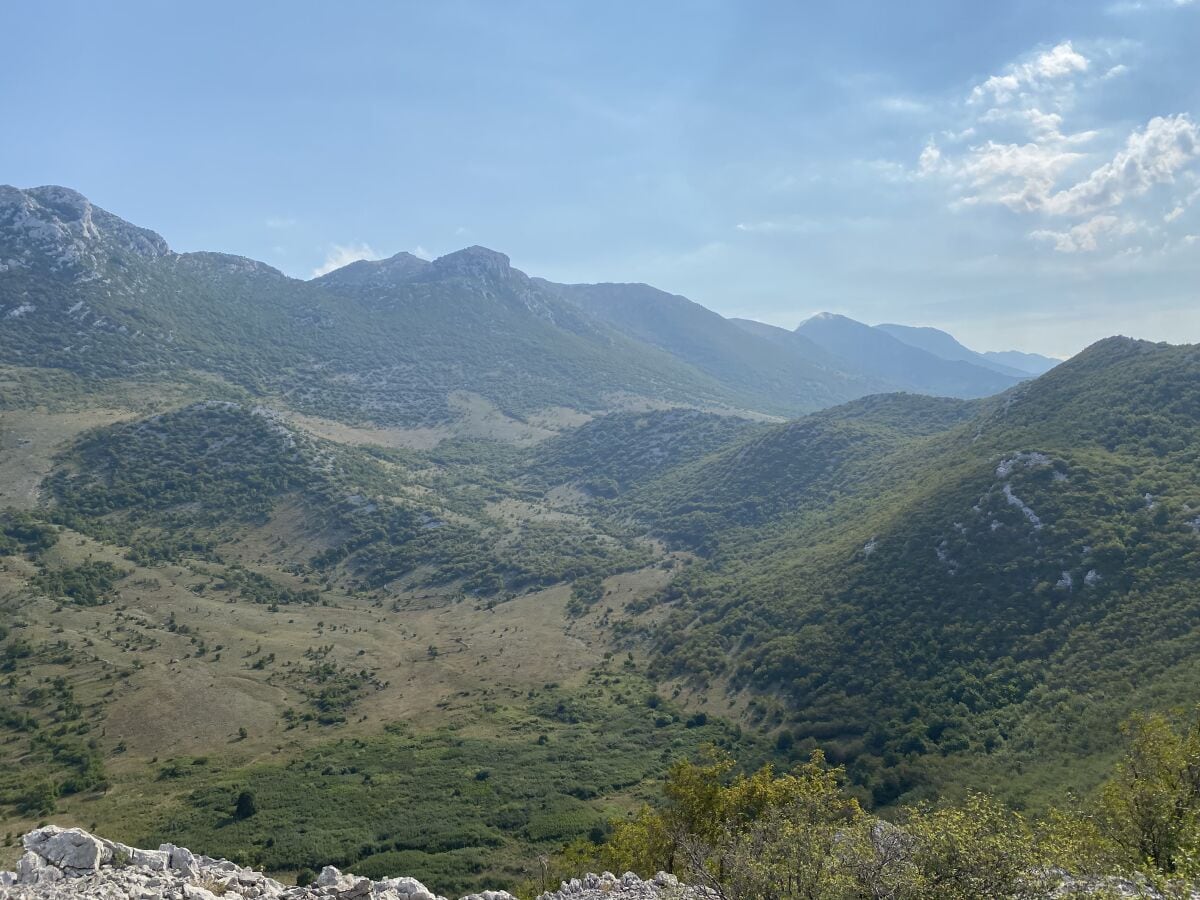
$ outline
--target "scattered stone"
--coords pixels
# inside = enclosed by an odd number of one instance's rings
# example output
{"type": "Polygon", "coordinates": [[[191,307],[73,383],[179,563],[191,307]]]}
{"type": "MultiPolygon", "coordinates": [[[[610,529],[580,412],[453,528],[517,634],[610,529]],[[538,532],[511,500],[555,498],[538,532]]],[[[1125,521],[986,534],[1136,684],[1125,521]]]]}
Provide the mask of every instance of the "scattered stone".
{"type": "MultiPolygon", "coordinates": [[[[401,877],[375,882],[326,866],[314,886],[291,887],[225,859],[214,859],[171,844],[162,844],[158,850],[145,850],[98,838],[80,829],[47,826],[28,833],[23,840],[25,851],[15,872],[0,872],[0,897],[4,900],[65,900],[72,897],[87,900],[233,900],[313,900],[329,898],[384,900],[443,900],[415,878],[401,877]]],[[[517,900],[505,891],[489,891],[473,896],[477,900],[517,900]]]]}

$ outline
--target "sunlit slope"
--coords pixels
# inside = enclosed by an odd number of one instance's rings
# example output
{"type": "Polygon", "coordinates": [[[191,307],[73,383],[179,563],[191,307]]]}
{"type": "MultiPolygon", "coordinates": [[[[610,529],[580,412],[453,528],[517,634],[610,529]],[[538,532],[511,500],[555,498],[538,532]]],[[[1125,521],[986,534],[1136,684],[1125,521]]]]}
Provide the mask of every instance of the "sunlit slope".
{"type": "Polygon", "coordinates": [[[856,777],[884,803],[929,778],[954,780],[953,766],[941,773],[943,758],[1013,753],[1009,740],[1021,724],[1021,752],[1036,761],[1041,743],[1081,758],[1111,742],[1111,730],[1095,724],[1133,707],[1132,685],[1163,700],[1197,700],[1187,666],[1200,647],[1200,351],[1110,338],[1032,383],[983,404],[969,420],[932,416],[900,397],[870,410],[857,403],[785,426],[666,478],[632,497],[630,510],[673,541],[708,553],[710,558],[664,592],[658,622],[646,632],[660,655],[660,673],[710,680],[754,694],[761,721],[787,731],[787,741],[819,742],[853,764],[856,777]]]}

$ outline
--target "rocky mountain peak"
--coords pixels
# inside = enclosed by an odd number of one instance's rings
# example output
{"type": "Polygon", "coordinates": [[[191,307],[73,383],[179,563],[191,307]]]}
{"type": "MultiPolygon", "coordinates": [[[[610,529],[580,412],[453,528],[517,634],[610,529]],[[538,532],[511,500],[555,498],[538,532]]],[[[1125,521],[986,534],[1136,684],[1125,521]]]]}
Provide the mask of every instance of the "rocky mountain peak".
{"type": "Polygon", "coordinates": [[[481,246],[475,245],[443,256],[435,260],[432,265],[439,275],[474,278],[483,277],[498,277],[506,275],[511,271],[510,258],[504,254],[481,246]]]}
{"type": "Polygon", "coordinates": [[[82,278],[93,276],[111,255],[151,258],[167,255],[171,252],[166,240],[152,231],[138,227],[96,206],[79,192],[60,186],[42,186],[23,190],[9,185],[0,185],[0,271],[46,265],[51,271],[72,271],[82,278]]]}
{"type": "Polygon", "coordinates": [[[379,260],[359,260],[328,273],[313,280],[317,283],[336,288],[384,288],[411,280],[430,270],[431,263],[411,253],[403,251],[387,258],[379,260]]]}

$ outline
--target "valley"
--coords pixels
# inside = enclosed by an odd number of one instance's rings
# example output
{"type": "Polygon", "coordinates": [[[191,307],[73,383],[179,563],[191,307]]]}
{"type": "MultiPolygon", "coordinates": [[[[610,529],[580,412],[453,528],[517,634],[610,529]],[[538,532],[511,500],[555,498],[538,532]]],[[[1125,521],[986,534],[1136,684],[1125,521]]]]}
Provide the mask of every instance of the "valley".
{"type": "MultiPolygon", "coordinates": [[[[1115,724],[1135,712],[1195,706],[1200,634],[1200,349],[1110,337],[1067,361],[974,353],[944,333],[818,315],[793,331],[731,319],[645,285],[563,285],[524,275],[500,253],[474,246],[428,262],[408,254],[352,264],[305,282],[236,256],[184,253],[63,188],[2,189],[0,196],[0,648],[0,830],[16,836],[53,817],[140,847],[168,840],[288,876],[331,863],[374,878],[409,873],[446,892],[532,884],[545,857],[599,844],[655,797],[673,765],[712,746],[736,756],[740,771],[797,766],[817,751],[844,770],[853,801],[881,814],[983,790],[1031,814],[1096,791],[1122,749],[1115,724]],[[233,814],[243,792],[256,798],[253,820],[233,814]]],[[[19,854],[11,839],[0,850],[6,866],[19,854]]]]}

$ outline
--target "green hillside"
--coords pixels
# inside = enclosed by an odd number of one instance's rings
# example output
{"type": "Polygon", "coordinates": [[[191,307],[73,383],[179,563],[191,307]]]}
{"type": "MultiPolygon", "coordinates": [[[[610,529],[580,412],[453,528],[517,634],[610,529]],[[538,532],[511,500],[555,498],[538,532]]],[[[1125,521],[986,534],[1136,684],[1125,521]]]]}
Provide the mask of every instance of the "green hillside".
{"type": "Polygon", "coordinates": [[[545,442],[532,451],[523,471],[543,485],[576,484],[593,496],[610,497],[691,463],[747,434],[762,430],[765,426],[741,418],[681,409],[672,409],[643,413],[617,413],[602,417],[545,442]]]}
{"type": "Polygon", "coordinates": [[[1192,703],[1197,636],[1196,573],[1199,569],[1200,379],[1197,350],[1114,339],[1102,342],[1039,380],[988,403],[964,424],[961,405],[939,420],[917,409],[897,425],[897,401],[879,404],[871,416],[859,403],[811,417],[725,451],[636,495],[633,506],[661,535],[709,555],[661,594],[645,636],[657,650],[659,675],[684,677],[708,691],[746,692],[753,718],[797,748],[821,744],[882,804],[934,785],[943,789],[980,779],[1028,800],[1048,781],[1086,789],[1095,769],[1078,763],[1112,746],[1112,722],[1146,699],[1192,703]]]}

